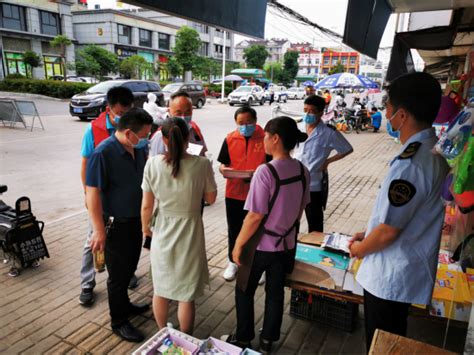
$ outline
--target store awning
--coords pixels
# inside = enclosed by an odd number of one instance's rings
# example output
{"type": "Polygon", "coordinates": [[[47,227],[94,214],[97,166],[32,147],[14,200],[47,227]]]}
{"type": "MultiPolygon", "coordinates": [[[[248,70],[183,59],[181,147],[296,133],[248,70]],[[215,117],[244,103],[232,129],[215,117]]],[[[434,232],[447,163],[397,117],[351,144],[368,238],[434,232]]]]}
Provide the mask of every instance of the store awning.
{"type": "Polygon", "coordinates": [[[262,77],[266,75],[266,73],[264,70],[260,69],[235,69],[231,71],[231,74],[240,75],[238,76],[246,77],[253,76],[255,77],[262,76],[262,77]]]}
{"type": "Polygon", "coordinates": [[[316,76],[314,75],[302,75],[300,76],[296,76],[295,80],[296,79],[298,81],[303,81],[310,80],[312,81],[316,79],[316,76]]]}
{"type": "Polygon", "coordinates": [[[191,1],[187,0],[121,0],[124,2],[133,5],[187,19],[225,29],[245,35],[260,38],[264,38],[264,33],[266,12],[267,0],[195,0],[191,1]]]}

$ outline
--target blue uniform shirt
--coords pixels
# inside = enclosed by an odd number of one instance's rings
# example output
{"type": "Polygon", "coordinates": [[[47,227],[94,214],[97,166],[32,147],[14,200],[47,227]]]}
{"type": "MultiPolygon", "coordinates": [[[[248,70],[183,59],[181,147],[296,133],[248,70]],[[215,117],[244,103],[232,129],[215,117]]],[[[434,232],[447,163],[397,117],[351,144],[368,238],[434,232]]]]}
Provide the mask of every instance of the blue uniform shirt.
{"type": "MultiPolygon", "coordinates": [[[[81,156],[84,158],[89,158],[93,152],[95,147],[94,146],[94,138],[93,136],[91,123],[90,122],[87,126],[83,137],[81,149],[81,156]]],[[[106,127],[109,132],[110,136],[114,134],[116,129],[115,128],[112,124],[109,119],[109,115],[107,113],[106,118],[106,127]]]]}
{"type": "Polygon", "coordinates": [[[334,149],[341,154],[347,153],[353,149],[350,143],[343,137],[341,133],[329,127],[321,121],[311,133],[306,141],[302,143],[296,152],[294,156],[306,166],[310,173],[310,192],[322,191],[322,182],[323,173],[319,170],[334,149]]]}
{"type": "Polygon", "coordinates": [[[127,218],[140,216],[140,212],[142,197],[142,192],[141,185],[143,178],[143,174],[147,156],[147,148],[135,149],[135,160],[126,150],[113,134],[112,136],[102,142],[94,151],[88,160],[87,164],[86,185],[99,188],[101,191],[101,196],[103,211],[103,215],[109,216],[127,218]]]}
{"type": "Polygon", "coordinates": [[[394,243],[382,250],[368,255],[364,258],[357,274],[357,280],[362,287],[372,294],[383,299],[407,303],[426,304],[430,302],[435,281],[444,211],[444,206],[440,196],[442,185],[448,171],[448,165],[442,157],[434,154],[431,150],[436,142],[435,129],[429,128],[414,135],[405,143],[399,155],[392,160],[388,173],[379,191],[368,226],[367,235],[379,224],[386,224],[402,230],[394,243]]]}

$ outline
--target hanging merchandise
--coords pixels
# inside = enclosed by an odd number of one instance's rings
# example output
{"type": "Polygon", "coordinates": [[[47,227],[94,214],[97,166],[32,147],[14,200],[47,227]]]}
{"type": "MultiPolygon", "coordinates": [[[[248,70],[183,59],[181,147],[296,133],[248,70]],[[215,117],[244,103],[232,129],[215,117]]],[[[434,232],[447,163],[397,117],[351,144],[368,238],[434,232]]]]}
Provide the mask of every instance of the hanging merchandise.
{"type": "Polygon", "coordinates": [[[461,154],[457,160],[455,175],[452,190],[455,201],[462,213],[467,213],[474,210],[474,137],[471,135],[466,146],[466,148],[461,154]]]}

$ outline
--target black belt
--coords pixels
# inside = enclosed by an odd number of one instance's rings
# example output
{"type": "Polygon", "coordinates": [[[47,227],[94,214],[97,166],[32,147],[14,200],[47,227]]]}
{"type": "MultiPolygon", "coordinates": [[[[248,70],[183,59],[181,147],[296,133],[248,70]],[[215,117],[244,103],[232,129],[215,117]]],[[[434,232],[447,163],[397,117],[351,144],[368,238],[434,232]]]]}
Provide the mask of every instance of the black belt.
{"type": "Polygon", "coordinates": [[[140,222],[142,218],[138,217],[118,217],[108,216],[104,216],[104,221],[108,222],[106,221],[112,220],[114,224],[115,223],[119,223],[121,224],[123,223],[140,222]]]}

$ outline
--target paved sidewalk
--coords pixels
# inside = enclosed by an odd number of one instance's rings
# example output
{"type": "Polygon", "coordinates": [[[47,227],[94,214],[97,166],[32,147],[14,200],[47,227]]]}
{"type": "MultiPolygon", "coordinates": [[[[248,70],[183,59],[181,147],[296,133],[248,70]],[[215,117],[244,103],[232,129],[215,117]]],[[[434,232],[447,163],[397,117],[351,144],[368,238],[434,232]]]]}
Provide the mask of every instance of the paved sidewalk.
{"type": "MultiPolygon", "coordinates": [[[[17,279],[6,276],[8,269],[4,264],[0,268],[0,282],[2,286],[0,297],[0,353],[14,354],[19,353],[35,354],[42,353],[91,353],[95,354],[110,353],[114,354],[129,353],[138,346],[122,341],[111,332],[108,313],[106,286],[106,272],[97,276],[96,302],[91,309],[84,308],[78,304],[79,284],[79,272],[82,248],[86,236],[87,216],[84,212],[45,226],[45,237],[51,258],[44,260],[39,268],[25,270],[17,279]]],[[[326,213],[326,230],[350,233],[363,230],[371,211],[378,188],[386,171],[388,161],[401,148],[384,133],[365,133],[350,136],[356,152],[330,167],[330,189],[329,204],[326,213]]],[[[208,258],[211,276],[211,287],[197,302],[196,326],[194,335],[199,338],[205,338],[211,335],[218,337],[233,330],[235,325],[234,298],[234,283],[227,283],[222,279],[221,274],[226,264],[227,245],[225,211],[223,196],[224,180],[217,175],[219,187],[218,203],[205,209],[204,218],[208,258]]],[[[361,318],[354,333],[347,333],[318,324],[296,319],[289,316],[289,289],[287,291],[281,341],[277,345],[278,354],[351,353],[363,353],[365,349],[364,333],[361,318]]],[[[442,347],[447,320],[409,319],[409,336],[442,347]]],[[[149,278],[149,256],[147,250],[143,250],[137,274],[140,280],[139,288],[130,292],[133,301],[151,301],[152,284],[149,278]]],[[[462,352],[466,332],[465,327],[453,327],[451,323],[447,337],[447,347],[453,351],[462,352]]],[[[131,321],[150,337],[157,329],[151,310],[135,318],[131,321]]],[[[256,330],[261,326],[264,300],[263,287],[259,287],[256,298],[256,330]]],[[[171,322],[177,324],[176,305],[173,305],[171,322]]],[[[302,232],[307,228],[304,220],[302,232]]]]}

